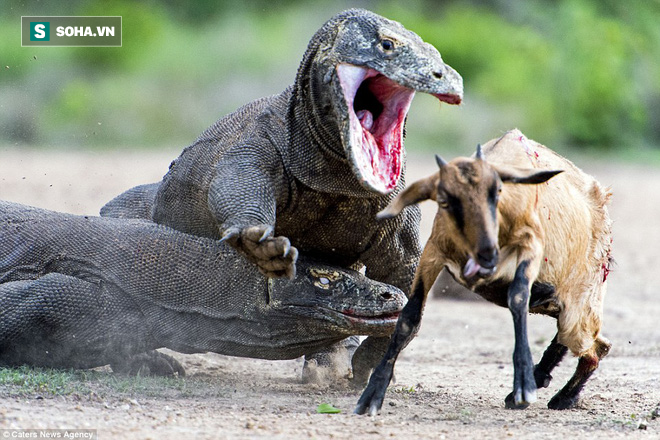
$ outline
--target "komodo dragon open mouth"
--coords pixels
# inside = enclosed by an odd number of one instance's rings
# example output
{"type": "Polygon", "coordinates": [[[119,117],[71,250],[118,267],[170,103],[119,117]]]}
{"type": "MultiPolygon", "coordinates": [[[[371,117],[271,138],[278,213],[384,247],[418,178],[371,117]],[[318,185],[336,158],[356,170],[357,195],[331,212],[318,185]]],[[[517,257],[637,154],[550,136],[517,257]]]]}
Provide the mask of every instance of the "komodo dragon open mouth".
{"type": "MultiPolygon", "coordinates": [[[[347,64],[339,64],[337,68],[337,73],[349,114],[349,126],[342,129],[348,158],[352,163],[355,174],[366,187],[381,193],[388,193],[395,188],[401,175],[404,154],[403,141],[404,124],[415,90],[403,86],[388,78],[374,69],[347,64]],[[350,135],[345,134],[348,127],[350,135]]],[[[434,94],[439,100],[451,104],[460,104],[461,96],[450,94],[434,94]]]]}

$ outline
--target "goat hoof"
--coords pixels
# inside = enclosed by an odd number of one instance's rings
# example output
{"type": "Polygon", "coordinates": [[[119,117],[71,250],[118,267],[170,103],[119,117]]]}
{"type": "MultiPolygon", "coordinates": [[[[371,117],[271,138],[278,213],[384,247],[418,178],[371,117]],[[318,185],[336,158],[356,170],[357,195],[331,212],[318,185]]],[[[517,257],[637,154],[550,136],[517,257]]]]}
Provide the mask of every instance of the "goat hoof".
{"type": "Polygon", "coordinates": [[[516,390],[515,394],[514,391],[505,397],[505,407],[508,409],[526,409],[529,405],[537,400],[536,393],[536,389],[532,390],[516,390]]]}
{"type": "Polygon", "coordinates": [[[529,402],[524,402],[520,404],[516,404],[513,395],[513,393],[510,393],[505,399],[505,407],[508,409],[525,409],[529,406],[529,402]]]}
{"type": "Polygon", "coordinates": [[[573,397],[568,397],[558,394],[549,401],[548,406],[549,409],[558,410],[563,410],[573,408],[577,405],[578,401],[579,400],[577,396],[573,397]]]}
{"type": "Polygon", "coordinates": [[[541,383],[538,387],[547,388],[549,385],[552,379],[552,376],[548,374],[542,378],[542,382],[541,383]]]}
{"type": "Polygon", "coordinates": [[[544,372],[542,373],[535,370],[534,373],[535,380],[536,382],[537,388],[547,388],[551,382],[552,378],[553,377],[549,374],[544,372]]]}

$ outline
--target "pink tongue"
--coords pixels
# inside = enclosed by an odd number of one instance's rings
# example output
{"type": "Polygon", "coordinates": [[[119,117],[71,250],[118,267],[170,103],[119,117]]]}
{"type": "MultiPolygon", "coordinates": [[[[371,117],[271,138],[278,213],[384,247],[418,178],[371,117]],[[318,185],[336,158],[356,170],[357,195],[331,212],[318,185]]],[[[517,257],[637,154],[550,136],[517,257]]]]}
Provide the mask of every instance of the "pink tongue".
{"type": "Polygon", "coordinates": [[[356,114],[362,126],[365,130],[369,131],[372,129],[373,125],[373,114],[369,111],[365,109],[363,110],[359,110],[356,114]]]}
{"type": "Polygon", "coordinates": [[[463,274],[466,279],[472,278],[473,276],[477,274],[481,268],[481,266],[477,263],[470,257],[467,262],[464,268],[463,274]]]}

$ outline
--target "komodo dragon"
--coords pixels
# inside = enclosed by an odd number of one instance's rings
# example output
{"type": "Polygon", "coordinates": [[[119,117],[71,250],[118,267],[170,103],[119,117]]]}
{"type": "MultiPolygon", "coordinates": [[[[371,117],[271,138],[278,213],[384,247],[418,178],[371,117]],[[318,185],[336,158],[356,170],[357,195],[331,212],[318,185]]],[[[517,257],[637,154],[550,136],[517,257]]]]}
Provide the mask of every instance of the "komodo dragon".
{"type": "MultiPolygon", "coordinates": [[[[346,268],[366,266],[366,276],[395,286],[408,293],[420,254],[418,208],[411,208],[395,219],[379,222],[375,217],[404,186],[404,123],[415,91],[428,93],[449,104],[460,104],[463,94],[462,77],[443,61],[437,50],[402,25],[365,10],[353,9],[335,15],[312,37],[292,85],[278,95],[256,100],[217,121],[175,160],[161,182],[133,188],[105,205],[101,216],[144,217],[185,232],[227,241],[269,276],[293,276],[298,251],[346,268]]],[[[366,339],[353,360],[356,383],[365,383],[370,371],[384,353],[388,338],[366,339]]]]}
{"type": "Polygon", "coordinates": [[[185,234],[149,221],[76,216],[0,201],[0,365],[30,364],[35,366],[85,368],[110,364],[121,371],[135,372],[146,365],[152,374],[184,373],[182,367],[171,357],[158,353],[155,349],[165,347],[184,353],[214,352],[228,355],[272,359],[291,359],[336,343],[351,334],[386,335],[393,331],[398,314],[406,300],[403,292],[391,286],[370,280],[358,272],[315,262],[301,256],[297,276],[292,280],[267,278],[231,248],[215,240],[185,234]]]}

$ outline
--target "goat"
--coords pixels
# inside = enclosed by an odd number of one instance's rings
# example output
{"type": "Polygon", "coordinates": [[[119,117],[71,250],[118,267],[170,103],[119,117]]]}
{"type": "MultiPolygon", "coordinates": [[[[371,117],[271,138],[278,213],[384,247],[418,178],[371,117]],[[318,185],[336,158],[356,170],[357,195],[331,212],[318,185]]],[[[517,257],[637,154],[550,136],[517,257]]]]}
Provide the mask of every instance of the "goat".
{"type": "Polygon", "coordinates": [[[504,399],[506,408],[523,409],[536,400],[536,389],[549,386],[552,369],[557,366],[568,350],[580,358],[572,379],[547,403],[550,409],[565,409],[575,406],[582,388],[612,345],[601,334],[602,303],[611,261],[611,223],[607,209],[611,193],[569,161],[546,147],[528,139],[517,129],[478,148],[474,158],[456,158],[448,163],[436,155],[439,172],[412,184],[398,195],[378,216],[383,219],[395,216],[407,206],[428,199],[436,200],[439,207],[434,222],[431,236],[423,251],[413,284],[411,297],[402,312],[384,358],[374,371],[355,409],[355,413],[375,415],[381,407],[397,356],[418,331],[427,294],[443,267],[460,283],[492,302],[511,309],[515,331],[513,392],[504,399]],[[529,312],[545,314],[556,318],[558,331],[538,364],[534,367],[527,337],[526,317],[529,312]]]}

